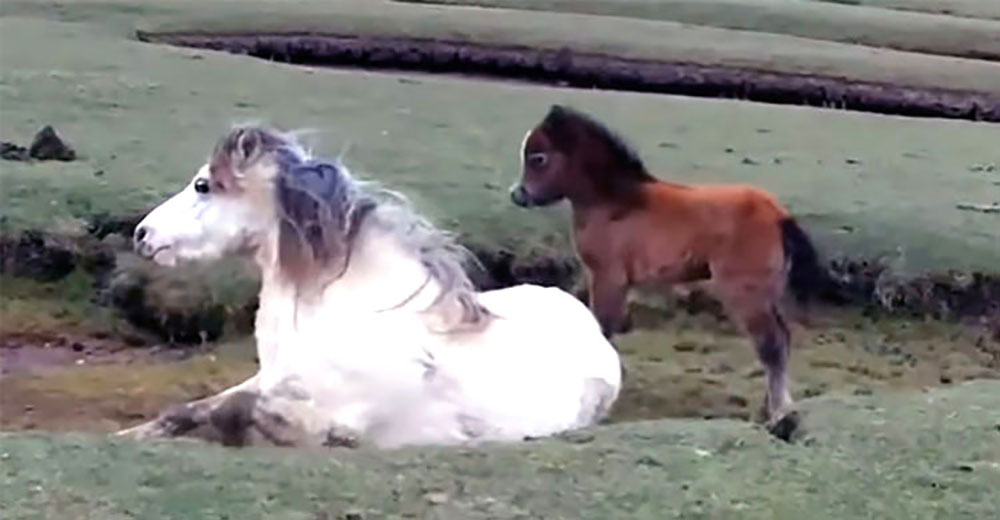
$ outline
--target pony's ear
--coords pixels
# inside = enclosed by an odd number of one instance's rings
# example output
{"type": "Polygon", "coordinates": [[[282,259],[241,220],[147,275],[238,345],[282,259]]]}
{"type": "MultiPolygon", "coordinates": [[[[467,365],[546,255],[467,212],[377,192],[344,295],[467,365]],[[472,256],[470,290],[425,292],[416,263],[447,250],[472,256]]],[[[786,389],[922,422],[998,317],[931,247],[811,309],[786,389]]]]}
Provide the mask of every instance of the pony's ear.
{"type": "Polygon", "coordinates": [[[261,131],[256,128],[246,128],[238,131],[234,145],[231,154],[235,160],[235,164],[244,165],[252,161],[262,150],[264,138],[261,131]]]}
{"type": "Polygon", "coordinates": [[[250,126],[246,126],[235,129],[219,142],[212,155],[210,162],[210,170],[213,181],[222,188],[229,188],[236,184],[236,179],[241,171],[250,166],[266,152],[269,145],[273,144],[274,139],[261,128],[250,126]]]}

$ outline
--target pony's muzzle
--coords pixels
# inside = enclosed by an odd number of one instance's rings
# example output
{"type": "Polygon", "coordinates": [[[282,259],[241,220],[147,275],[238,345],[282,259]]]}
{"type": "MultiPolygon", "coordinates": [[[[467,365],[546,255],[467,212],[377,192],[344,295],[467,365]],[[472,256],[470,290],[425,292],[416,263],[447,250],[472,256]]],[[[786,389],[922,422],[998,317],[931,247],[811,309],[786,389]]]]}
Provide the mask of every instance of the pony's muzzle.
{"type": "Polygon", "coordinates": [[[140,225],[136,228],[133,235],[133,248],[135,252],[144,257],[149,257],[151,254],[152,246],[145,240],[150,237],[149,227],[140,225]]]}
{"type": "Polygon", "coordinates": [[[133,240],[135,244],[140,244],[145,237],[148,233],[148,229],[144,226],[140,226],[135,229],[133,240]]]}

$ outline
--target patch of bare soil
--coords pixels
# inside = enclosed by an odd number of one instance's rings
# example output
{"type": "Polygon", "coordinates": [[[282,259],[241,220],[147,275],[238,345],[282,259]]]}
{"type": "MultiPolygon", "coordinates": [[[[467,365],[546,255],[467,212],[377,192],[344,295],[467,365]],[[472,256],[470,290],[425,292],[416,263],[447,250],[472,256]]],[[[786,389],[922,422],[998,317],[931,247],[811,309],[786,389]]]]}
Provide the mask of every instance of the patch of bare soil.
{"type": "Polygon", "coordinates": [[[124,425],[153,417],[166,407],[181,401],[208,396],[236,382],[252,365],[235,367],[236,374],[223,370],[204,370],[217,362],[209,348],[178,348],[165,345],[139,345],[133,338],[101,337],[78,335],[4,334],[0,339],[0,430],[30,430],[37,429],[106,432],[117,430],[124,425]]]}
{"type": "Polygon", "coordinates": [[[953,118],[1000,122],[1000,95],[941,89],[921,89],[896,85],[847,81],[842,78],[765,72],[745,69],[648,60],[627,59],[567,49],[542,49],[519,46],[505,46],[459,41],[321,34],[213,34],[180,32],[154,33],[139,31],[136,36],[142,41],[225,51],[295,64],[314,65],[335,65],[481,75],[576,87],[675,94],[704,97],[728,97],[768,103],[836,107],[851,110],[920,117],[953,118]]]}
{"type": "Polygon", "coordinates": [[[113,364],[118,365],[154,361],[174,361],[184,359],[193,355],[195,351],[189,348],[180,349],[161,346],[150,347],[137,343],[136,338],[96,338],[92,336],[23,334],[5,334],[0,337],[0,376],[15,374],[26,374],[43,375],[53,371],[75,366],[95,366],[113,364]]]}

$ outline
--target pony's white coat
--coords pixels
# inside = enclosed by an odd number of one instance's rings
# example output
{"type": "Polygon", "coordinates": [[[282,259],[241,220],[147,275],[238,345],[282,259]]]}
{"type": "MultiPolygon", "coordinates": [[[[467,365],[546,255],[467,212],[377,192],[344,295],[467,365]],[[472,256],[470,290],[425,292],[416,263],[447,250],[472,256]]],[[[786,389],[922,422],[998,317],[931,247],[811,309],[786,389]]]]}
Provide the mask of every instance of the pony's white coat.
{"type": "MultiPolygon", "coordinates": [[[[273,199],[267,191],[274,181],[275,166],[266,160],[245,174],[248,185],[258,176],[260,191],[246,190],[238,196],[196,194],[192,184],[153,211],[139,225],[145,232],[142,246],[155,261],[169,266],[180,260],[208,259],[236,251],[253,252],[263,278],[255,327],[260,371],[247,381],[227,391],[251,390],[283,400],[282,414],[312,443],[321,443],[331,430],[349,433],[383,448],[419,444],[456,444],[480,441],[519,441],[592,425],[603,417],[617,397],[621,382],[620,358],[585,305],[563,290],[527,285],[478,293],[479,302],[494,315],[483,330],[441,332],[436,326],[448,308],[429,307],[442,289],[415,255],[401,246],[398,236],[372,219],[359,230],[346,272],[315,295],[304,297],[277,269],[277,220],[273,199]]],[[[209,175],[207,166],[194,177],[209,175]]]]}

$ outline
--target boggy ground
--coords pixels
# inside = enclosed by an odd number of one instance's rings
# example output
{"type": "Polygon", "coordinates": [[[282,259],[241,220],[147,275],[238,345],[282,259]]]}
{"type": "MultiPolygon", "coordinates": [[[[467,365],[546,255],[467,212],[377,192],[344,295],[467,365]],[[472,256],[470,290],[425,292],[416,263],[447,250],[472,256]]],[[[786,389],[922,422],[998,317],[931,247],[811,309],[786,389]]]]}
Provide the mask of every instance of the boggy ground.
{"type": "MultiPolygon", "coordinates": [[[[105,432],[151,417],[169,405],[214,394],[252,374],[256,368],[252,340],[241,339],[195,347],[135,346],[136,336],[109,336],[103,333],[61,332],[57,326],[41,333],[2,336],[0,348],[3,369],[0,380],[0,429],[105,432]]],[[[866,317],[856,310],[818,309],[811,314],[809,326],[795,326],[792,371],[796,399],[811,398],[831,392],[867,394],[879,388],[918,389],[956,384],[971,379],[1000,379],[1000,344],[981,329],[935,321],[866,317]]],[[[696,313],[635,304],[636,330],[615,340],[628,367],[625,388],[611,418],[613,422],[679,417],[754,419],[762,398],[763,376],[749,343],[729,322],[708,311],[696,313]]]]}

